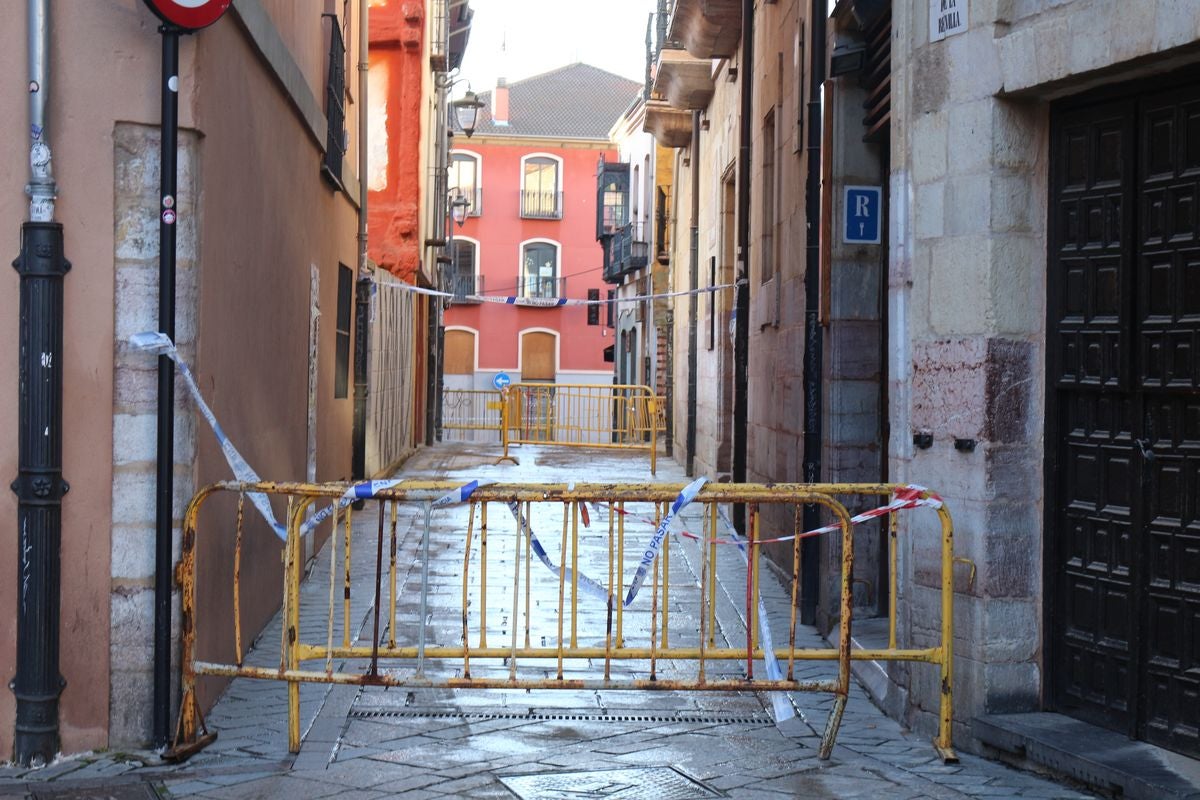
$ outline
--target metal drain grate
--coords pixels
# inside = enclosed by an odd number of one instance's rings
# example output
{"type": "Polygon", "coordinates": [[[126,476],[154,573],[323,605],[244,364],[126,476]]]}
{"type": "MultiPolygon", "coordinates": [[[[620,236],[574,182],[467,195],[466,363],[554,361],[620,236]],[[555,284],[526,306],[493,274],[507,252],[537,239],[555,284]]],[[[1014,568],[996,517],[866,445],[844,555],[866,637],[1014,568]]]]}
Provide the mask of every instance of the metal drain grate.
{"type": "Polygon", "coordinates": [[[647,767],[608,770],[499,776],[500,781],[521,798],[536,798],[540,800],[577,800],[618,798],[622,800],[635,800],[642,798],[657,800],[697,800],[701,798],[723,797],[720,793],[671,767],[647,767]]]}
{"type": "Polygon", "coordinates": [[[33,789],[31,793],[33,800],[159,800],[160,796],[153,787],[145,783],[133,783],[125,785],[84,788],[75,788],[63,789],[50,787],[33,789]]]}
{"type": "Polygon", "coordinates": [[[730,716],[732,715],[687,713],[669,714],[602,713],[564,713],[531,711],[525,712],[478,712],[407,709],[381,709],[355,708],[348,715],[353,719],[400,718],[486,720],[518,719],[536,721],[564,721],[634,723],[672,723],[770,725],[772,720],[765,714],[730,716]]]}

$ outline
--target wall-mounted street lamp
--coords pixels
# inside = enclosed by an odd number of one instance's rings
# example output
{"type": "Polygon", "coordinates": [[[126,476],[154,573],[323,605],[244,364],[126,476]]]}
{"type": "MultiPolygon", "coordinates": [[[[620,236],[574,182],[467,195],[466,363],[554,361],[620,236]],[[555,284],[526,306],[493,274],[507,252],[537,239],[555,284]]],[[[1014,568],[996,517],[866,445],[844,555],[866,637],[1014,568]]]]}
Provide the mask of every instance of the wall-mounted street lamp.
{"type": "Polygon", "coordinates": [[[471,137],[475,129],[478,113],[484,104],[472,90],[468,89],[464,96],[451,102],[451,106],[454,111],[457,123],[467,137],[471,137]]]}
{"type": "Polygon", "coordinates": [[[463,194],[456,189],[452,195],[450,202],[450,214],[453,221],[461,228],[464,224],[468,215],[471,204],[471,201],[463,194]]]}

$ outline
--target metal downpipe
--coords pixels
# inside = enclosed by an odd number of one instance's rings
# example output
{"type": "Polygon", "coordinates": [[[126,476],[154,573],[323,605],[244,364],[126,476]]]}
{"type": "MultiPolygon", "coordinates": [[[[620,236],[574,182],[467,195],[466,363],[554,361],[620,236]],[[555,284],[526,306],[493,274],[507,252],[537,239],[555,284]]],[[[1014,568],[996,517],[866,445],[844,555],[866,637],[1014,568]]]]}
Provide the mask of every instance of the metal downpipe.
{"type": "Polygon", "coordinates": [[[368,0],[359,0],[358,83],[358,157],[359,199],[357,237],[358,253],[356,282],[356,296],[353,421],[352,430],[352,477],[359,480],[365,477],[367,410],[369,387],[369,301],[371,285],[368,250],[368,201],[369,195],[367,135],[368,121],[368,73],[369,21],[368,0]]]}
{"type": "MultiPolygon", "coordinates": [[[[803,363],[804,407],[803,430],[803,466],[805,483],[817,483],[821,480],[822,467],[823,333],[819,316],[820,224],[822,141],[823,128],[821,94],[825,76],[826,27],[825,0],[811,0],[810,18],[811,46],[810,82],[807,115],[806,150],[807,154],[805,210],[806,221],[805,328],[803,363]]],[[[802,543],[802,566],[801,618],[804,624],[813,624],[816,620],[820,578],[819,541],[810,538],[802,543]]],[[[818,509],[812,505],[804,507],[803,520],[806,530],[820,525],[818,509]]]]}
{"type": "Polygon", "coordinates": [[[63,226],[53,221],[56,193],[45,121],[49,78],[49,0],[31,0],[27,3],[30,142],[30,179],[25,191],[30,197],[30,220],[21,226],[21,253],[13,264],[19,275],[18,477],[10,484],[18,500],[17,516],[18,544],[16,585],[20,587],[17,610],[16,675],[9,684],[16,701],[12,759],[24,767],[48,765],[59,749],[59,698],[65,683],[59,671],[59,639],[61,600],[61,500],[70,487],[62,477],[64,276],[71,266],[64,256],[63,226]]]}
{"type": "MultiPolygon", "coordinates": [[[[748,345],[750,304],[749,257],[753,115],[754,68],[754,0],[742,0],[742,37],[739,64],[740,97],[738,170],[737,177],[737,253],[738,269],[735,305],[734,386],[732,480],[736,483],[747,482],[748,426],[748,345]]],[[[733,509],[735,527],[741,532],[745,531],[745,505],[737,504],[733,509]]]]}
{"type": "Polygon", "coordinates": [[[698,264],[700,164],[700,112],[694,109],[692,123],[692,137],[690,149],[691,173],[689,264],[689,283],[688,366],[686,443],[686,469],[688,477],[694,475],[697,433],[697,426],[698,320],[698,264]]]}

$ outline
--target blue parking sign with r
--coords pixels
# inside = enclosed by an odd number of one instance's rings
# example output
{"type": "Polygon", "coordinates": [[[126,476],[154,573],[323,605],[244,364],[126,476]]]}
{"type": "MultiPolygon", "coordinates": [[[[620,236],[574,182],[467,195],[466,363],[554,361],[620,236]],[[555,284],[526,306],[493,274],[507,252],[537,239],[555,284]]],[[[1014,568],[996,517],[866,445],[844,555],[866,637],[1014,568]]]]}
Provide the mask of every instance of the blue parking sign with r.
{"type": "Polygon", "coordinates": [[[882,188],[875,186],[846,186],[844,190],[844,215],[843,242],[847,244],[881,244],[881,220],[882,188]]]}

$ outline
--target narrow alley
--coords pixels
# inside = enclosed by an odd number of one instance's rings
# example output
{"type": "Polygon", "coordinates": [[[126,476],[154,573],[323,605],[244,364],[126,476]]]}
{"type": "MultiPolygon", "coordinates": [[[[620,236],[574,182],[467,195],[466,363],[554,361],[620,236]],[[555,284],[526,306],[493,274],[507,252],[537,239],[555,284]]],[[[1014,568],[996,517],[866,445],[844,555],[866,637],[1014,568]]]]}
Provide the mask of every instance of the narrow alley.
{"type": "MultiPolygon", "coordinates": [[[[151,783],[179,798],[458,797],[483,798],[774,798],[963,798],[990,797],[1087,798],[1089,794],[964,753],[959,764],[943,764],[928,738],[908,732],[877,709],[855,682],[831,759],[821,762],[816,751],[832,701],[830,694],[793,692],[786,703],[798,716],[776,724],[772,701],[762,693],[593,690],[436,690],[301,684],[302,745],[296,757],[288,753],[286,683],[241,678],[229,685],[205,721],[219,735],[212,745],[179,766],[145,766],[117,753],[70,760],[38,772],[4,769],[0,797],[28,791],[41,798],[103,785],[108,796],[151,783]]],[[[496,464],[496,446],[447,443],[419,451],[398,475],[408,481],[625,482],[648,476],[645,453],[530,446],[515,448],[521,465],[496,464]]],[[[462,640],[461,601],[466,505],[436,509],[431,527],[427,633],[430,647],[462,640]]],[[[354,516],[350,632],[369,647],[375,611],[376,510],[370,502],[354,516]]],[[[341,592],[342,549],[332,540],[317,554],[301,589],[301,637],[325,638],[327,618],[335,641],[342,636],[342,612],[328,616],[332,569],[341,592]]],[[[506,643],[516,621],[510,580],[515,523],[493,517],[488,543],[491,634],[506,643]]],[[[399,514],[398,627],[410,631],[419,625],[422,563],[422,514],[399,514]]],[[[718,569],[718,637],[745,641],[745,572],[733,548],[722,548],[718,569]]],[[[531,637],[545,645],[557,638],[558,578],[534,559],[531,637]]],[[[701,530],[704,515],[684,509],[671,532],[673,586],[700,586],[698,544],[680,532],[701,530]]],[[[776,641],[786,641],[790,599],[775,572],[763,569],[760,589],[776,641]]],[[[602,579],[607,568],[605,521],[595,518],[581,536],[579,572],[602,579]]],[[[279,618],[268,624],[245,662],[271,668],[279,665],[279,618]]],[[[604,642],[604,605],[584,596],[579,607],[580,640],[604,642]]],[[[556,564],[562,532],[535,513],[530,526],[556,564]]],[[[676,593],[672,598],[672,629],[684,632],[697,626],[695,609],[676,593]]],[[[637,553],[653,533],[652,521],[631,521],[625,530],[637,553]]],[[[565,669],[566,680],[598,676],[598,662],[572,659],[565,669]]],[[[495,660],[472,663],[472,676],[508,676],[508,664],[495,660]]],[[[830,677],[836,666],[828,661],[797,668],[804,678],[830,677]]],[[[826,647],[813,628],[799,626],[797,647],[826,647]]],[[[659,481],[681,484],[687,481],[677,466],[660,462],[659,481]]],[[[461,663],[452,661],[428,667],[461,675],[461,663]]],[[[625,633],[627,644],[645,635],[631,624],[625,633]]],[[[368,667],[362,660],[337,666],[359,673],[368,667]]],[[[646,672],[645,660],[613,668],[646,672]]],[[[742,673],[745,665],[728,663],[717,671],[742,673]]],[[[471,580],[473,611],[477,611],[479,583],[471,580]]],[[[555,675],[552,662],[538,667],[549,680],[555,675]]],[[[918,508],[926,524],[936,524],[936,515],[918,508]]],[[[695,669],[681,664],[661,666],[662,671],[695,669]]],[[[478,547],[469,570],[479,574],[478,547]]]]}

